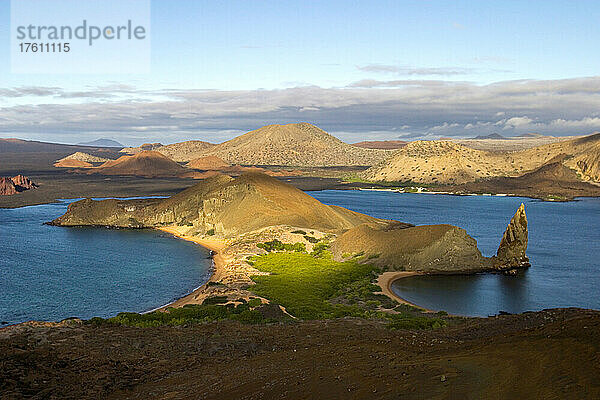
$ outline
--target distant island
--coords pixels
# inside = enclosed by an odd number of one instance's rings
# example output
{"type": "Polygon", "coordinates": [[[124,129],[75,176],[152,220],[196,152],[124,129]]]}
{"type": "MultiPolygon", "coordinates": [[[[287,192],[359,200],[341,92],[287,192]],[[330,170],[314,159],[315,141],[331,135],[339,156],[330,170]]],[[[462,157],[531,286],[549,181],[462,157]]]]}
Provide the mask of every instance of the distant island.
{"type": "MultiPolygon", "coordinates": [[[[338,207],[325,205],[305,193],[270,176],[260,173],[245,173],[236,179],[223,175],[211,177],[168,199],[126,200],[83,200],[70,204],[67,213],[51,222],[57,226],[101,226],[121,228],[157,228],[215,250],[215,272],[209,283],[173,305],[200,304],[213,296],[224,297],[229,301],[241,298],[250,299],[254,294],[246,286],[253,283],[253,276],[266,272],[256,268],[252,259],[276,250],[288,250],[325,257],[333,263],[351,263],[357,267],[369,265],[369,270],[378,272],[451,273],[496,272],[515,273],[516,269],[530,266],[525,252],[527,247],[527,221],[523,205],[518,209],[502,239],[497,255],[490,258],[482,256],[475,241],[463,229],[449,225],[414,226],[402,222],[379,219],[338,207]]],[[[387,275],[381,283],[383,292],[393,297],[387,288],[393,279],[402,275],[387,275]]],[[[280,304],[288,308],[291,299],[275,296],[280,304]]],[[[265,301],[274,300],[266,296],[265,301]]]]}

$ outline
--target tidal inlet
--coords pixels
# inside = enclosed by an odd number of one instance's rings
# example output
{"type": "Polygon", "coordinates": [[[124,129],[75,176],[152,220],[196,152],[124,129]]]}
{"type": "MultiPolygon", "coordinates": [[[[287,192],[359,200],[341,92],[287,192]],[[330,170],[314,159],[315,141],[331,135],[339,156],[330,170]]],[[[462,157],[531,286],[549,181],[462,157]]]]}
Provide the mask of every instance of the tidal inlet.
{"type": "Polygon", "coordinates": [[[237,2],[231,3],[138,1],[68,2],[19,0],[0,5],[11,22],[2,34],[10,44],[0,85],[0,399],[600,399],[600,265],[600,132],[596,43],[598,6],[592,3],[420,2],[237,2]]]}

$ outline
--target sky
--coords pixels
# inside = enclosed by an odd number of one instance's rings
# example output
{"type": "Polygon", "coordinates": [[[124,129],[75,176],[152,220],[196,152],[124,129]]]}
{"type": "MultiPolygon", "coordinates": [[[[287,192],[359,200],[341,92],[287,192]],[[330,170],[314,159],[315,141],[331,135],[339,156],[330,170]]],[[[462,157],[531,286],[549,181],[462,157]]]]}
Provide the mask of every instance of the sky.
{"type": "Polygon", "coordinates": [[[0,0],[0,139],[8,137],[70,143],[109,137],[127,145],[155,142],[169,143],[192,139],[220,142],[265,125],[309,121],[345,141],[380,140],[478,136],[493,133],[510,136],[533,132],[559,136],[587,134],[600,129],[600,52],[596,51],[600,32],[600,1],[570,1],[403,1],[212,1],[156,0],[151,2],[151,55],[149,73],[111,74],[12,74],[10,63],[10,0],[0,0]]]}

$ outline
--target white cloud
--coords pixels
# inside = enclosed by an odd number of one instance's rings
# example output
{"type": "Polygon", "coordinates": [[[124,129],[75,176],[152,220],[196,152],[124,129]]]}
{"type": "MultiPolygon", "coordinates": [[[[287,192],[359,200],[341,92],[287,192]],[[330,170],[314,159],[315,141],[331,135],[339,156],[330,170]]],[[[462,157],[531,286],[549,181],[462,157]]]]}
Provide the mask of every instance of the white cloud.
{"type": "Polygon", "coordinates": [[[517,128],[531,125],[531,124],[535,121],[530,118],[526,116],[522,116],[524,117],[514,117],[510,118],[504,122],[505,128],[508,129],[513,128],[517,128]]]}
{"type": "Polygon", "coordinates": [[[510,81],[481,86],[466,82],[448,82],[437,80],[360,81],[341,88],[326,88],[307,86],[276,90],[221,91],[215,90],[171,90],[149,91],[126,87],[105,87],[73,92],[58,88],[33,87],[0,89],[0,105],[17,98],[25,102],[34,97],[36,102],[0,107],[0,136],[76,142],[90,136],[104,134],[126,142],[162,141],[166,142],[193,138],[215,141],[226,139],[237,133],[251,130],[267,124],[309,121],[332,133],[343,132],[349,140],[363,141],[376,132],[378,137],[397,138],[403,132],[414,137],[441,134],[445,136],[468,136],[489,134],[503,130],[503,136],[534,131],[545,134],[560,135],[585,134],[600,129],[600,76],[565,80],[543,81],[510,81]],[[71,100],[68,104],[60,102],[65,96],[71,100]]]}

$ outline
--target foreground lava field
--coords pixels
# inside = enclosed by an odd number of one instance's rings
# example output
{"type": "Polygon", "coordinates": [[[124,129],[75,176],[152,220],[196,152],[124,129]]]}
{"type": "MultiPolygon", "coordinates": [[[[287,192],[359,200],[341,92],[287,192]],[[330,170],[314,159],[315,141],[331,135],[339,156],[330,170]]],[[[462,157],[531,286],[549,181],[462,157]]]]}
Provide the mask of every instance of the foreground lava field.
{"type": "Polygon", "coordinates": [[[591,399],[600,397],[600,312],[575,309],[563,309],[477,319],[469,317],[442,329],[423,331],[390,330],[378,321],[355,319],[252,325],[229,321],[180,327],[140,328],[88,324],[75,322],[58,324],[34,323],[0,329],[0,398],[78,398],[136,399],[157,398],[182,399],[305,399],[312,398],[335,399],[526,399],[591,399]]]}

